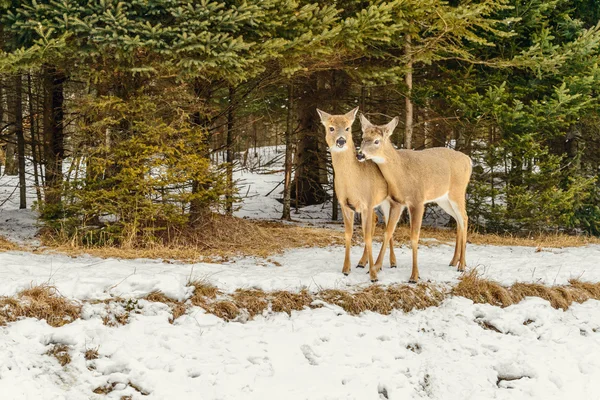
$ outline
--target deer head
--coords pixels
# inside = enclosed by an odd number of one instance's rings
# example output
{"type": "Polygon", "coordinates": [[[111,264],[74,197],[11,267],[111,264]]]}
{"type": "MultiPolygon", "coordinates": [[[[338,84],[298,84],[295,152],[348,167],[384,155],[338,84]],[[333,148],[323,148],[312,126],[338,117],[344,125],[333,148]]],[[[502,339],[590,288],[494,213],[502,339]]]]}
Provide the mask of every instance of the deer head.
{"type": "Polygon", "coordinates": [[[376,163],[380,164],[386,161],[383,155],[385,146],[387,145],[391,145],[390,138],[399,121],[398,117],[393,118],[387,125],[373,125],[365,116],[361,114],[360,119],[363,133],[361,146],[356,158],[360,161],[371,160],[376,163]]]}
{"type": "Polygon", "coordinates": [[[322,123],[325,127],[326,131],[326,142],[331,152],[342,152],[353,146],[351,127],[358,111],[358,107],[357,107],[343,115],[331,115],[321,110],[317,109],[319,115],[322,123]]]}

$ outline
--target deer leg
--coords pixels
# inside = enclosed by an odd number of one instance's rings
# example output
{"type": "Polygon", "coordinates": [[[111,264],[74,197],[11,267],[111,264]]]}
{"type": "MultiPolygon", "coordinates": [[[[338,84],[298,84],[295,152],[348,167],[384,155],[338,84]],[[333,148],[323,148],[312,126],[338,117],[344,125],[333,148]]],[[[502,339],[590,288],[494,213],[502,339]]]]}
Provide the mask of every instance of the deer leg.
{"type": "Polygon", "coordinates": [[[346,275],[350,274],[351,268],[350,258],[351,242],[353,233],[354,217],[354,211],[347,207],[342,206],[342,213],[344,222],[345,234],[345,256],[343,268],[342,272],[346,275]]]}
{"type": "MultiPolygon", "coordinates": [[[[360,260],[356,267],[359,268],[364,268],[368,261],[368,252],[366,243],[360,260]]],[[[376,223],[375,212],[373,212],[373,217],[372,230],[371,237],[373,237],[375,232],[376,223]]]]}
{"type": "Polygon", "coordinates": [[[410,234],[411,238],[412,258],[412,271],[409,283],[416,283],[419,278],[417,255],[418,251],[418,244],[420,232],[424,210],[424,204],[420,203],[421,204],[412,205],[409,207],[410,219],[410,234]]]}
{"type": "MultiPolygon", "coordinates": [[[[396,258],[394,251],[394,234],[397,227],[398,222],[400,219],[405,208],[405,206],[404,205],[396,204],[399,208],[398,214],[398,218],[393,226],[393,228],[389,237],[390,255],[390,266],[391,268],[395,268],[397,267],[397,263],[396,258]]],[[[387,227],[387,223],[386,221],[386,225],[387,227]]]]}
{"type": "Polygon", "coordinates": [[[390,248],[390,262],[392,268],[396,267],[396,262],[395,255],[393,251],[393,234],[395,230],[396,226],[401,214],[402,207],[398,205],[392,205],[390,208],[390,212],[388,217],[386,219],[386,228],[384,234],[383,243],[376,261],[375,266],[377,271],[381,270],[382,265],[385,254],[386,248],[389,242],[390,248]]]}
{"type": "Polygon", "coordinates": [[[460,222],[459,224],[459,219],[451,204],[449,200],[442,200],[436,203],[448,214],[455,219],[457,227],[456,241],[454,254],[449,264],[451,266],[457,266],[460,256],[462,240],[462,228],[460,222]]]}
{"type": "Polygon", "coordinates": [[[372,226],[374,214],[371,209],[370,211],[364,213],[364,217],[362,221],[362,225],[365,244],[368,256],[369,266],[369,271],[372,283],[377,281],[377,274],[378,270],[376,270],[373,260],[372,251],[372,233],[373,229],[372,226]]]}
{"type": "Polygon", "coordinates": [[[463,272],[466,266],[466,259],[465,261],[466,251],[467,234],[468,224],[468,218],[466,210],[465,198],[464,194],[457,197],[456,201],[450,200],[450,203],[457,216],[457,226],[460,226],[460,235],[457,236],[457,243],[460,236],[460,256],[458,266],[458,271],[463,272]]]}

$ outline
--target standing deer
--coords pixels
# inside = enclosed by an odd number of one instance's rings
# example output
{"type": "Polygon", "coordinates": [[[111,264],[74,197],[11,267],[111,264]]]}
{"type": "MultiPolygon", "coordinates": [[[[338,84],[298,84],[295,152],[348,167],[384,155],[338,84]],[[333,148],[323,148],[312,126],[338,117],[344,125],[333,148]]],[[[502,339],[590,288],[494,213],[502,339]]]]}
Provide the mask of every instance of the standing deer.
{"type": "Polygon", "coordinates": [[[370,123],[362,114],[360,118],[363,132],[361,147],[357,157],[359,161],[371,160],[376,163],[388,184],[389,195],[393,200],[408,207],[410,216],[410,230],[412,253],[412,272],[409,282],[416,283],[419,277],[417,258],[418,243],[425,203],[434,202],[457,221],[457,233],[455,251],[449,266],[458,266],[458,271],[464,271],[468,220],[466,209],[466,192],[472,169],[471,159],[467,155],[448,148],[433,148],[420,151],[404,150],[397,150],[390,141],[390,137],[398,122],[397,117],[386,125],[377,126],[370,123]]]}
{"type": "Polygon", "coordinates": [[[393,248],[393,234],[403,208],[397,203],[391,200],[388,195],[388,186],[377,166],[371,162],[363,163],[358,161],[352,137],[351,127],[358,111],[358,107],[343,115],[332,115],[316,109],[326,130],[326,141],[331,153],[332,162],[335,173],[335,190],[342,212],[345,230],[345,258],[342,272],[347,276],[351,271],[350,256],[351,241],[353,233],[354,214],[359,212],[362,216],[362,227],[365,245],[363,255],[357,267],[363,269],[368,258],[370,279],[373,283],[378,280],[377,275],[382,265],[385,252],[388,242],[390,249],[390,263],[392,268],[396,268],[396,260],[393,248]],[[386,221],[386,227],[383,244],[375,263],[373,263],[372,248],[372,238],[375,226],[374,208],[381,205],[386,221]]]}

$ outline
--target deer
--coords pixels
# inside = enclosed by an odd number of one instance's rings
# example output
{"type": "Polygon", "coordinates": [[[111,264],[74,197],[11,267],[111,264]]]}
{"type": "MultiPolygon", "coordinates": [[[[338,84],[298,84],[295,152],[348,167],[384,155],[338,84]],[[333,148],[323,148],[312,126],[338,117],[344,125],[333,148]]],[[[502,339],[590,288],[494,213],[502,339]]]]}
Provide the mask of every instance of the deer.
{"type": "Polygon", "coordinates": [[[330,153],[335,176],[334,186],[336,195],[341,208],[345,231],[345,257],[342,271],[346,276],[351,272],[350,253],[354,222],[354,214],[359,213],[362,217],[362,228],[365,246],[357,268],[364,268],[368,260],[370,278],[373,283],[378,281],[378,273],[381,269],[386,249],[389,242],[391,268],[395,268],[397,264],[393,248],[393,234],[402,211],[402,207],[388,196],[388,186],[377,165],[371,162],[362,163],[358,161],[356,151],[352,137],[352,127],[358,111],[358,107],[342,115],[332,115],[317,109],[320,119],[326,130],[326,140],[330,153]],[[374,210],[379,205],[382,209],[386,224],[383,243],[376,261],[373,264],[372,245],[372,239],[375,227],[374,210]]]}
{"type": "Polygon", "coordinates": [[[449,148],[440,147],[416,151],[412,150],[396,149],[389,138],[398,124],[399,118],[395,117],[387,125],[373,125],[362,113],[360,117],[362,129],[362,142],[356,158],[362,162],[372,161],[377,165],[388,185],[389,195],[393,201],[401,204],[408,208],[410,219],[410,237],[412,252],[412,272],[408,283],[416,283],[419,278],[417,256],[419,239],[425,204],[434,202],[456,220],[457,234],[454,254],[449,266],[458,267],[459,272],[464,271],[466,264],[465,258],[467,237],[468,219],[466,208],[466,192],[472,172],[472,161],[467,155],[449,148]]]}

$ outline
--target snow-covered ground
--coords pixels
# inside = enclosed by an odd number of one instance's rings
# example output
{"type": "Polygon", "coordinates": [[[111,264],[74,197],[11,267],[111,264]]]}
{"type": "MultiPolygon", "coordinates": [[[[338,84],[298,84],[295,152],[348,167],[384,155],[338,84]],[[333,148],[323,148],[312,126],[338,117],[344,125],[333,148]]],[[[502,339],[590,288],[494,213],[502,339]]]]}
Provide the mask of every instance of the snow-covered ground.
{"type": "MultiPolygon", "coordinates": [[[[0,327],[0,399],[8,399],[158,399],[530,399],[598,399],[600,391],[600,302],[592,300],[556,311],[545,301],[534,297],[506,308],[475,304],[465,298],[448,298],[441,306],[408,313],[396,311],[386,316],[369,312],[353,317],[334,305],[285,314],[266,314],[246,322],[226,322],[195,307],[171,324],[168,305],[133,299],[135,309],[126,325],[107,326],[102,323],[107,310],[105,303],[84,302],[82,318],[57,329],[42,321],[28,318],[0,327]],[[56,344],[67,345],[72,361],[64,366],[46,353],[56,344]],[[86,361],[83,353],[94,348],[98,350],[99,358],[86,361]],[[96,388],[111,387],[107,394],[93,393],[96,388]]],[[[34,284],[53,284],[61,294],[76,301],[101,300],[117,297],[137,299],[157,289],[180,301],[191,296],[190,279],[204,279],[226,292],[249,288],[319,291],[324,288],[356,289],[370,284],[366,271],[354,269],[348,278],[341,274],[344,250],[340,245],[321,248],[292,249],[268,259],[238,258],[222,264],[165,262],[161,260],[127,260],[16,251],[0,253],[0,296],[10,296],[34,284]]],[[[517,281],[564,284],[571,278],[600,282],[600,246],[537,250],[530,247],[468,245],[467,261],[486,277],[507,285],[517,281]]],[[[266,196],[282,179],[277,165],[259,169],[257,161],[250,169],[236,172],[244,200],[236,214],[241,217],[275,219],[280,217],[279,188],[266,196]]],[[[438,244],[421,247],[419,255],[421,279],[447,285],[455,285],[460,274],[447,265],[453,254],[453,246],[438,244]]],[[[18,210],[17,192],[0,209],[0,234],[29,245],[34,244],[35,214],[29,210],[18,210]]],[[[397,249],[398,269],[390,269],[386,259],[380,284],[405,283],[410,275],[410,251],[404,247],[397,249]]],[[[294,218],[306,224],[328,224],[330,206],[302,209],[294,218]]],[[[13,178],[0,178],[0,197],[12,193],[13,178]]],[[[360,245],[352,249],[352,262],[356,264],[363,250],[360,245]]],[[[264,148],[266,162],[277,153],[264,148]]]]}
{"type": "Polygon", "coordinates": [[[0,391],[3,399],[118,399],[129,395],[136,399],[420,399],[596,399],[600,390],[600,304],[597,300],[575,305],[565,312],[552,309],[545,301],[534,298],[504,309],[485,305],[475,305],[461,297],[448,300],[441,306],[407,314],[395,312],[388,316],[368,313],[355,318],[334,307],[261,317],[246,323],[227,323],[199,310],[182,317],[173,324],[168,323],[169,312],[162,304],[141,302],[142,314],[134,314],[127,325],[116,327],[104,326],[99,316],[104,305],[86,306],[83,319],[59,328],[53,328],[38,320],[22,320],[2,329],[0,343],[0,391]],[[72,362],[63,367],[52,357],[44,354],[55,344],[68,344],[72,362]],[[98,349],[99,359],[86,361],[83,354],[89,349],[98,349]],[[113,385],[115,390],[107,395],[93,394],[93,389],[113,385]],[[482,327],[484,322],[501,332],[482,327]]]}
{"type": "MultiPolygon", "coordinates": [[[[371,285],[365,269],[354,269],[347,278],[341,272],[344,255],[343,245],[322,248],[307,248],[293,249],[267,259],[239,258],[222,264],[210,263],[189,264],[145,259],[134,260],[104,259],[86,256],[76,258],[58,254],[36,254],[15,251],[0,253],[0,295],[11,295],[34,284],[48,283],[55,286],[65,296],[78,299],[105,299],[112,296],[141,297],[156,289],[180,301],[190,294],[187,281],[197,279],[211,283],[229,293],[238,288],[259,288],[267,291],[276,290],[299,291],[304,288],[314,291],[327,288],[350,289],[371,285]]],[[[600,246],[594,245],[579,248],[549,249],[537,252],[534,247],[468,245],[467,259],[484,277],[508,285],[517,281],[551,284],[565,284],[572,278],[595,282],[600,281],[600,246]]],[[[420,273],[422,281],[455,284],[461,274],[447,264],[453,256],[453,246],[439,245],[420,248],[420,273]]],[[[410,250],[404,247],[396,250],[399,268],[390,269],[387,259],[379,276],[381,284],[406,283],[410,275],[410,250]]],[[[362,254],[361,246],[353,246],[352,259],[355,264],[362,254]]]]}

